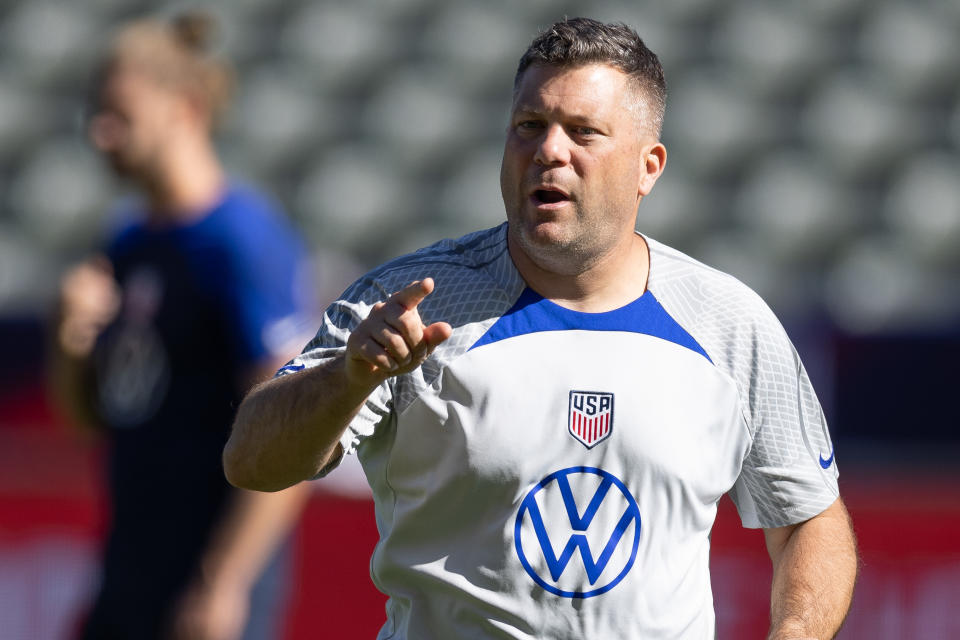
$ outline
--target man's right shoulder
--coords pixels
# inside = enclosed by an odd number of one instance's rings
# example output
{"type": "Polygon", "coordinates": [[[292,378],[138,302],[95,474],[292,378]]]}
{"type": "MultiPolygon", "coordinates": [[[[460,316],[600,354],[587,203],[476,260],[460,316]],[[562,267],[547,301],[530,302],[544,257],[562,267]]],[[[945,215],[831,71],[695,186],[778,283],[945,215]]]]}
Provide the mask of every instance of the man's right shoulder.
{"type": "Polygon", "coordinates": [[[418,305],[418,311],[425,324],[443,320],[455,327],[487,320],[506,312],[520,295],[525,285],[512,263],[507,248],[505,224],[493,228],[474,232],[456,239],[446,239],[390,261],[370,271],[351,285],[327,311],[327,321],[342,329],[348,329],[368,315],[373,305],[385,299],[414,281],[433,278],[435,290],[418,305]]]}
{"type": "Polygon", "coordinates": [[[374,302],[382,300],[415,281],[429,277],[434,279],[436,285],[434,293],[428,299],[441,300],[463,292],[464,288],[510,288],[516,277],[511,271],[512,264],[507,253],[506,228],[504,224],[497,227],[476,231],[456,239],[446,239],[389,261],[372,270],[356,281],[342,296],[344,300],[360,302],[374,302]]]}
{"type": "MultiPolygon", "coordinates": [[[[443,321],[453,325],[456,335],[465,335],[465,325],[475,325],[481,332],[511,307],[525,287],[507,252],[506,224],[494,228],[475,232],[456,239],[447,239],[387,262],[369,272],[355,282],[327,308],[319,332],[304,350],[326,355],[329,349],[342,348],[354,327],[368,316],[374,305],[415,281],[430,277],[435,281],[435,290],[416,307],[424,324],[443,321]]],[[[446,349],[458,340],[445,342],[446,349]]]]}

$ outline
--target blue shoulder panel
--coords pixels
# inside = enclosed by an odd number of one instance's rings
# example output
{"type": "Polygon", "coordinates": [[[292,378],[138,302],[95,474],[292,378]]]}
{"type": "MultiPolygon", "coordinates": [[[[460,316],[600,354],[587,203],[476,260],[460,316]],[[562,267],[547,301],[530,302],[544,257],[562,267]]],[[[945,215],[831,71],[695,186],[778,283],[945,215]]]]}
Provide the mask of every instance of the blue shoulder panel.
{"type": "Polygon", "coordinates": [[[657,337],[699,353],[712,363],[713,361],[698,342],[669,315],[650,291],[624,307],[607,312],[589,313],[570,310],[548,300],[528,287],[521,295],[516,302],[470,349],[479,347],[517,336],[546,331],[558,331],[571,330],[632,332],[657,337]]]}

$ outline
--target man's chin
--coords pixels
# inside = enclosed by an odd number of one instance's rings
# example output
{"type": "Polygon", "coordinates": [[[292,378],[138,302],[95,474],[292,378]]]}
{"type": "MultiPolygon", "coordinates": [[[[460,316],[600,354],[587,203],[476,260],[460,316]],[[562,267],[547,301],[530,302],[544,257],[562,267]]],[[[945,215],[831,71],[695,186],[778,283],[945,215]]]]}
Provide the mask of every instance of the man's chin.
{"type": "Polygon", "coordinates": [[[574,274],[580,272],[582,265],[582,247],[576,238],[572,238],[555,224],[539,224],[530,227],[524,226],[515,236],[517,247],[526,255],[528,259],[541,268],[549,272],[574,274]]]}
{"type": "Polygon", "coordinates": [[[540,246],[546,248],[556,248],[561,249],[569,245],[571,233],[561,222],[554,220],[541,220],[523,224],[520,234],[525,242],[533,246],[540,246]]]}

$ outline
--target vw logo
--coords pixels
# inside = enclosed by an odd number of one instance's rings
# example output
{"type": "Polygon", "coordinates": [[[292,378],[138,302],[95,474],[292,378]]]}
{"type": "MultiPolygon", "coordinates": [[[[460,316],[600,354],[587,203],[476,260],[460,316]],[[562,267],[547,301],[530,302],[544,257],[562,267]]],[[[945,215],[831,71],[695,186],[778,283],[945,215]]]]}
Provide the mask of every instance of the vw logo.
{"type": "Polygon", "coordinates": [[[622,481],[610,473],[598,468],[580,466],[560,470],[546,476],[529,491],[522,501],[516,519],[514,537],[518,557],[525,570],[540,587],[553,594],[570,598],[587,598],[605,593],[617,585],[634,566],[640,541],[641,519],[638,504],[622,481]]]}

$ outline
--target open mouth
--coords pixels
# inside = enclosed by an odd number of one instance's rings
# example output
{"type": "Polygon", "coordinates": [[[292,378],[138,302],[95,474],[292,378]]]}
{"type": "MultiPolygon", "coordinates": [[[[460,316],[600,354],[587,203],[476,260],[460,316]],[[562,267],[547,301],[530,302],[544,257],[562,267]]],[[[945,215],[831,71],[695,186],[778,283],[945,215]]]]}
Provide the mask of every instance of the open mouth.
{"type": "Polygon", "coordinates": [[[554,204],[568,201],[570,199],[567,195],[560,191],[549,189],[537,189],[532,194],[533,199],[539,204],[554,204]]]}

